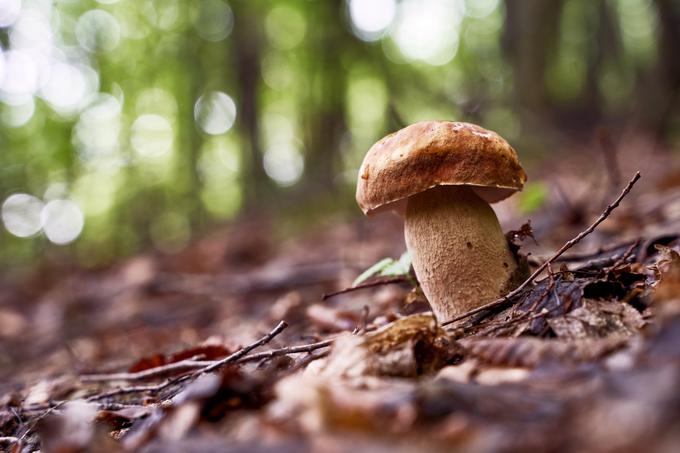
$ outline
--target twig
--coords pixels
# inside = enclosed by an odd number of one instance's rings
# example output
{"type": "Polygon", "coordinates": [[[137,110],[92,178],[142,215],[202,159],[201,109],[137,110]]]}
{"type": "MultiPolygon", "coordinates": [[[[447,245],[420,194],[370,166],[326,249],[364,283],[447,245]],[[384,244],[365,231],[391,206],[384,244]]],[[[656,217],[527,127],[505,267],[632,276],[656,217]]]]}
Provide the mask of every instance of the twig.
{"type": "Polygon", "coordinates": [[[220,360],[212,362],[210,364],[191,373],[167,380],[160,384],[148,386],[130,387],[125,387],[113,390],[104,394],[93,395],[86,399],[92,401],[102,399],[107,397],[130,393],[145,392],[157,393],[173,385],[179,384],[187,380],[194,379],[200,375],[214,371],[226,365],[237,361],[245,356],[254,349],[268,343],[285,329],[289,325],[284,321],[280,321],[274,329],[258,340],[240,349],[234,353],[220,360]]]}
{"type": "Polygon", "coordinates": [[[640,178],[640,172],[638,171],[623,190],[616,200],[607,206],[598,218],[589,227],[582,231],[575,237],[564,244],[551,258],[546,261],[533,272],[528,279],[523,282],[519,287],[502,297],[494,301],[462,314],[442,323],[442,325],[447,325],[475,314],[493,308],[503,305],[519,294],[529,285],[552,263],[567,250],[580,241],[594,230],[600,223],[604,221],[619,204],[624,197],[628,194],[634,185],[640,178]]]}
{"type": "MultiPolygon", "coordinates": [[[[198,369],[203,369],[216,364],[220,361],[199,361],[191,359],[187,359],[182,361],[145,370],[140,372],[130,373],[118,373],[90,375],[81,376],[82,382],[99,382],[123,380],[130,381],[142,380],[157,377],[170,371],[198,369]]],[[[309,353],[316,350],[330,346],[334,340],[330,339],[323,341],[295,346],[284,347],[263,352],[247,355],[232,362],[235,363],[244,363],[266,359],[286,355],[304,353],[309,353]]],[[[130,393],[142,391],[147,391],[157,386],[142,386],[134,389],[130,393]]]]}
{"type": "MultiPolygon", "coordinates": [[[[585,261],[590,259],[599,257],[629,246],[635,244],[638,240],[628,240],[617,244],[606,247],[598,247],[598,249],[592,252],[580,253],[572,253],[568,254],[566,253],[553,261],[553,263],[568,262],[574,262],[585,261]]],[[[531,264],[539,265],[543,263],[547,258],[539,255],[533,255],[533,260],[531,264]]]]}
{"type": "Polygon", "coordinates": [[[214,363],[214,361],[203,361],[197,360],[200,356],[196,356],[191,358],[151,368],[136,372],[106,373],[100,374],[90,374],[80,375],[79,378],[83,383],[94,382],[112,381],[119,380],[141,380],[154,377],[171,372],[205,367],[214,363]]]}
{"type": "Polygon", "coordinates": [[[194,373],[196,377],[201,374],[212,372],[221,367],[227,364],[235,362],[249,353],[252,350],[270,342],[275,337],[281,333],[289,325],[284,321],[280,321],[278,325],[269,333],[257,341],[245,347],[225,358],[220,360],[209,366],[194,373]]]}
{"type": "Polygon", "coordinates": [[[236,362],[238,363],[243,363],[262,360],[284,355],[300,353],[310,353],[318,349],[327,347],[333,344],[334,338],[322,341],[298,346],[293,346],[276,349],[269,351],[252,354],[244,357],[236,362]]]}
{"type": "Polygon", "coordinates": [[[303,368],[304,368],[312,362],[319,359],[326,357],[330,354],[330,351],[326,350],[320,352],[316,354],[312,353],[304,357],[292,367],[291,372],[294,372],[303,368]]]}
{"type": "Polygon", "coordinates": [[[367,288],[379,286],[388,284],[408,282],[408,278],[403,276],[398,276],[367,282],[365,282],[352,287],[346,288],[335,292],[327,293],[322,295],[322,300],[326,300],[332,297],[343,294],[367,288]]]}
{"type": "Polygon", "coordinates": [[[285,321],[280,321],[274,329],[260,339],[249,345],[244,347],[232,354],[204,368],[198,370],[191,374],[174,379],[175,382],[167,383],[170,385],[182,382],[189,379],[193,379],[203,374],[212,372],[230,363],[232,363],[247,355],[249,351],[268,343],[289,326],[285,321]]]}
{"type": "Polygon", "coordinates": [[[91,402],[122,395],[137,393],[145,393],[143,392],[157,393],[173,383],[172,380],[167,380],[161,383],[153,385],[137,386],[123,387],[111,390],[103,393],[92,395],[85,400],[91,402]]]}
{"type": "Polygon", "coordinates": [[[638,238],[624,253],[610,268],[614,269],[626,263],[630,257],[639,246],[641,242],[641,238],[638,238]]]}
{"type": "Polygon", "coordinates": [[[504,328],[510,327],[518,323],[523,322],[531,322],[544,316],[550,313],[547,308],[543,308],[537,313],[532,314],[528,311],[520,316],[512,319],[504,323],[498,324],[487,329],[486,331],[480,332],[474,336],[485,337],[492,333],[504,328]]]}
{"type": "Polygon", "coordinates": [[[65,404],[68,401],[61,401],[49,407],[39,415],[32,419],[26,426],[26,431],[22,435],[19,440],[22,441],[33,431],[39,422],[50,414],[57,409],[65,404]]]}

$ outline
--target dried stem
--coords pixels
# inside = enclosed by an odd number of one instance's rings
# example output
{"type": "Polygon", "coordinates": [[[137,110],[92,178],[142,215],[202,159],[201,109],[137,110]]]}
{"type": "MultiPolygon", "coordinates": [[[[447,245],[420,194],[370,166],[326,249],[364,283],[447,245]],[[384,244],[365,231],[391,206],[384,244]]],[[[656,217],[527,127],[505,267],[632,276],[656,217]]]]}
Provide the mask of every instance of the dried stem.
{"type": "Polygon", "coordinates": [[[252,350],[263,345],[268,343],[281,333],[289,325],[284,321],[280,321],[278,325],[269,333],[257,341],[245,347],[223,359],[220,360],[192,374],[192,376],[197,377],[201,374],[212,372],[227,364],[235,362],[246,355],[252,350]]]}
{"type": "MultiPolygon", "coordinates": [[[[204,369],[210,366],[216,365],[219,361],[203,361],[192,359],[188,359],[138,372],[124,373],[96,374],[80,376],[81,381],[86,382],[101,382],[122,380],[129,381],[143,380],[160,376],[169,372],[196,369],[204,369]]],[[[267,351],[244,356],[239,359],[233,361],[233,363],[244,363],[263,360],[285,355],[304,353],[310,353],[315,350],[327,347],[333,343],[333,339],[323,341],[295,346],[284,347],[267,351]]],[[[147,389],[142,388],[142,391],[147,389]]]]}
{"type": "Polygon", "coordinates": [[[97,382],[123,380],[142,380],[173,372],[202,368],[213,364],[215,361],[206,361],[196,360],[202,356],[197,356],[191,358],[151,368],[136,372],[106,373],[100,374],[84,374],[79,377],[80,381],[85,383],[92,382],[97,382]]]}
{"type": "Polygon", "coordinates": [[[495,308],[510,302],[512,298],[518,295],[528,286],[551,264],[566,251],[572,247],[595,229],[600,223],[604,221],[619,204],[622,200],[630,191],[634,185],[640,178],[640,172],[638,171],[623,190],[616,200],[607,206],[598,218],[589,227],[582,231],[576,236],[564,244],[557,252],[534,271],[529,278],[522,283],[519,287],[502,297],[494,301],[462,314],[442,323],[442,325],[447,325],[460,320],[489,309],[495,308]]]}
{"type": "Polygon", "coordinates": [[[395,277],[383,278],[378,280],[366,282],[362,283],[358,285],[322,295],[322,300],[326,300],[332,297],[343,294],[363,289],[384,285],[395,283],[402,283],[410,281],[407,277],[403,276],[397,276],[395,277]]]}
{"type": "Polygon", "coordinates": [[[157,393],[169,387],[183,382],[187,380],[194,379],[203,374],[214,371],[226,365],[237,361],[245,356],[254,349],[270,342],[285,329],[289,325],[284,321],[280,321],[274,329],[258,340],[240,349],[234,353],[218,361],[210,362],[210,364],[191,373],[167,380],[160,384],[148,386],[128,387],[113,390],[103,394],[93,395],[86,400],[93,401],[122,394],[142,392],[146,392],[157,393]]]}
{"type": "MultiPolygon", "coordinates": [[[[156,367],[134,373],[118,373],[85,375],[80,378],[83,382],[131,381],[139,381],[160,376],[169,372],[174,371],[197,369],[202,372],[209,367],[214,366],[225,360],[202,360],[189,359],[156,367]]],[[[333,345],[333,339],[321,341],[295,346],[289,346],[248,355],[232,361],[229,363],[240,363],[255,362],[285,355],[308,353],[333,345]]],[[[105,394],[94,395],[94,400],[123,394],[150,391],[157,391],[169,385],[168,380],[160,384],[135,387],[128,387],[114,390],[105,394]]]]}
{"type": "Polygon", "coordinates": [[[318,349],[327,347],[333,344],[334,338],[322,341],[303,345],[286,347],[249,355],[237,361],[237,363],[242,363],[262,360],[284,355],[303,353],[310,353],[318,349]]]}

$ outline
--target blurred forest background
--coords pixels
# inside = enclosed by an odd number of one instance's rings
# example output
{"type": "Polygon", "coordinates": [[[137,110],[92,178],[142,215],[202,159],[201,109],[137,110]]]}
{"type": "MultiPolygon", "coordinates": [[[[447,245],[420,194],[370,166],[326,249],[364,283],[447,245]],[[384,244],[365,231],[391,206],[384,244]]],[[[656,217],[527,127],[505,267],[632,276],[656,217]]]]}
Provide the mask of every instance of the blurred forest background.
{"type": "Polygon", "coordinates": [[[173,0],[0,0],[0,200],[3,226],[0,230],[0,267],[27,265],[46,256],[92,268],[149,247],[168,253],[179,250],[200,233],[243,215],[286,215],[311,224],[324,213],[343,210],[359,215],[353,196],[357,169],[367,148],[382,135],[424,118],[473,121],[500,133],[515,146],[529,168],[565,145],[590,142],[602,126],[617,140],[623,130],[632,130],[671,146],[680,144],[680,3],[676,0],[173,0]]]}

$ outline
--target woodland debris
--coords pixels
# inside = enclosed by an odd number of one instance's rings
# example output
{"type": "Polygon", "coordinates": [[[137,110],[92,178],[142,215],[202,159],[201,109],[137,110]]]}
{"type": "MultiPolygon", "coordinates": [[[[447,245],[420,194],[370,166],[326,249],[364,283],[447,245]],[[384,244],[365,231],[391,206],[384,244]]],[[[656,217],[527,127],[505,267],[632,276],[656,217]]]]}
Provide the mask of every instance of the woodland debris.
{"type": "Polygon", "coordinates": [[[532,368],[550,363],[557,365],[571,365],[596,360],[625,346],[627,341],[621,338],[566,340],[554,339],[550,340],[526,337],[518,338],[475,338],[465,339],[458,342],[465,351],[465,355],[476,359],[486,364],[497,366],[532,368]]]}
{"type": "Polygon", "coordinates": [[[361,336],[345,333],[336,338],[333,350],[321,374],[325,376],[337,376],[352,377],[372,375],[378,376],[413,377],[435,371],[443,366],[452,356],[452,346],[445,332],[439,327],[431,314],[419,314],[400,319],[377,330],[361,336]]]}

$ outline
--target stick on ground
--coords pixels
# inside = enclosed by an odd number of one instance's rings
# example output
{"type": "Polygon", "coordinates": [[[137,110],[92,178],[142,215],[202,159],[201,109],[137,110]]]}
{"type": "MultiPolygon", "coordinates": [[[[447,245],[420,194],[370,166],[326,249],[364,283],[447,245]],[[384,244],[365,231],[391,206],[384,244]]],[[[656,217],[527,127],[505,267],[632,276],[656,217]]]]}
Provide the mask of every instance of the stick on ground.
{"type": "Polygon", "coordinates": [[[582,231],[576,236],[564,244],[557,252],[534,271],[527,280],[514,290],[502,297],[494,301],[462,314],[442,323],[443,326],[448,325],[473,315],[489,309],[495,308],[510,302],[512,298],[518,295],[528,286],[551,264],[560,256],[594,230],[600,223],[604,221],[619,204],[622,200],[630,191],[634,185],[641,177],[639,170],[628,183],[616,200],[607,206],[601,214],[589,227],[582,231]]]}
{"type": "Polygon", "coordinates": [[[86,401],[96,401],[107,397],[130,393],[145,392],[157,393],[173,385],[176,385],[188,380],[197,378],[200,375],[214,371],[226,365],[237,361],[245,356],[254,349],[270,342],[284,330],[289,326],[285,321],[280,321],[274,329],[258,340],[240,349],[234,353],[220,360],[212,362],[210,364],[191,373],[174,378],[157,385],[133,387],[115,389],[107,393],[89,396],[86,401]]]}
{"type": "Polygon", "coordinates": [[[403,276],[394,276],[396,277],[382,278],[378,280],[361,283],[355,286],[354,286],[340,290],[334,292],[328,293],[322,295],[322,300],[326,300],[333,297],[355,291],[373,287],[396,283],[403,283],[409,281],[407,277],[403,276]]]}
{"type": "MultiPolygon", "coordinates": [[[[124,380],[127,381],[135,381],[148,379],[157,377],[164,374],[175,371],[183,371],[199,369],[204,369],[219,362],[220,361],[213,361],[197,360],[192,358],[152,368],[138,372],[82,375],[80,378],[82,382],[100,382],[124,380]]],[[[316,350],[330,346],[333,342],[333,338],[332,339],[301,345],[284,347],[267,351],[252,354],[244,356],[234,361],[234,363],[244,363],[262,360],[285,355],[305,353],[310,353],[316,350]]],[[[140,387],[141,391],[148,390],[140,387]]]]}

